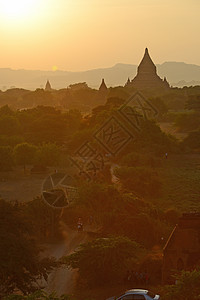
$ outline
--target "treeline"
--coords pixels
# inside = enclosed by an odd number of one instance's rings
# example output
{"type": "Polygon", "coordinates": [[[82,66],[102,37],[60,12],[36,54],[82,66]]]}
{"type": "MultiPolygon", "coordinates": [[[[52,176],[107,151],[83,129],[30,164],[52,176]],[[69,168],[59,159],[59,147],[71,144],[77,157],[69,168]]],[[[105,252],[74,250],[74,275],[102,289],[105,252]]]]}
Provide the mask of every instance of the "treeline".
{"type": "Polygon", "coordinates": [[[25,168],[26,164],[46,167],[47,166],[56,166],[62,163],[64,166],[67,153],[65,145],[69,139],[70,136],[79,129],[82,118],[80,113],[78,111],[74,110],[64,113],[52,107],[48,107],[40,106],[33,109],[20,111],[13,111],[7,106],[0,107],[0,167],[2,171],[10,170],[15,165],[23,165],[25,168]]]}
{"type": "MultiPolygon", "coordinates": [[[[16,88],[10,89],[4,92],[0,91],[0,106],[8,105],[14,109],[23,109],[32,108],[40,105],[58,107],[62,109],[78,109],[83,112],[89,112],[93,108],[99,104],[105,103],[106,99],[113,97],[117,97],[125,99],[137,91],[129,85],[122,86],[118,87],[110,88],[103,92],[95,89],[89,88],[85,82],[83,83],[79,83],[73,84],[66,88],[58,90],[53,90],[49,91],[39,88],[34,91],[32,91],[16,88]]],[[[186,102],[189,96],[195,96],[200,94],[200,86],[192,87],[176,88],[172,88],[168,91],[158,90],[145,90],[141,91],[148,99],[159,98],[164,105],[159,108],[177,111],[179,110],[183,110],[186,102]]]]}
{"type": "Polygon", "coordinates": [[[181,113],[176,117],[175,122],[176,127],[181,131],[184,132],[188,133],[188,135],[183,142],[184,145],[191,148],[192,149],[200,149],[200,94],[198,95],[191,95],[185,105],[185,109],[187,109],[187,112],[183,113],[181,113]]]}
{"type": "Polygon", "coordinates": [[[62,112],[54,107],[46,106],[39,106],[35,108],[18,111],[20,110],[15,111],[7,106],[0,107],[0,158],[1,170],[9,170],[14,164],[21,164],[25,166],[27,164],[33,164],[47,166],[56,165],[63,160],[62,156],[65,157],[71,152],[77,149],[82,143],[91,138],[95,130],[104,121],[116,111],[120,104],[124,103],[124,99],[113,97],[108,99],[106,104],[95,108],[92,114],[84,117],[81,114],[78,110],[70,110],[67,112],[62,112]]]}
{"type": "Polygon", "coordinates": [[[47,106],[58,107],[64,109],[78,109],[84,112],[89,110],[93,107],[100,101],[104,101],[104,98],[97,90],[89,88],[86,83],[80,83],[78,84],[70,85],[69,88],[58,90],[47,91],[43,89],[36,89],[35,91],[31,91],[27,90],[14,88],[3,92],[0,91],[0,106],[8,105],[14,109],[26,109],[35,107],[40,105],[47,106]]]}

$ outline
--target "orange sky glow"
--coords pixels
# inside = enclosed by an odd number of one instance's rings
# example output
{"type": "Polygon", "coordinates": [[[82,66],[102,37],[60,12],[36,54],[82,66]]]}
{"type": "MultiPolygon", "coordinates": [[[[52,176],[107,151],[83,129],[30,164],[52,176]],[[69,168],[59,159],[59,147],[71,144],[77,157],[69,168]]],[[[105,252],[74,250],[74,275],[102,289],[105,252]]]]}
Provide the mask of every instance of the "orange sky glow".
{"type": "Polygon", "coordinates": [[[0,40],[1,58],[0,68],[29,69],[78,71],[102,67],[110,67],[117,63],[138,64],[143,56],[145,46],[149,48],[154,63],[162,63],[166,61],[182,61],[200,65],[200,41],[198,34],[200,27],[200,20],[199,16],[200,6],[200,0],[81,0],[0,0],[0,40]]]}

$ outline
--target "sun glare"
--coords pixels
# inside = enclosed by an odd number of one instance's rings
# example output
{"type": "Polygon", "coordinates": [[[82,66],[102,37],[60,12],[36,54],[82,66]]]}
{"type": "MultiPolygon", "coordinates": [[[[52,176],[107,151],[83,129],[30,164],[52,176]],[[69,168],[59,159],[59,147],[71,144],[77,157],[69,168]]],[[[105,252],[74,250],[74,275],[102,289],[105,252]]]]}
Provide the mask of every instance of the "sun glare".
{"type": "Polygon", "coordinates": [[[39,0],[0,0],[0,9],[1,17],[8,20],[9,21],[17,21],[15,20],[23,21],[32,17],[37,13],[37,7],[39,3],[39,0]]]}

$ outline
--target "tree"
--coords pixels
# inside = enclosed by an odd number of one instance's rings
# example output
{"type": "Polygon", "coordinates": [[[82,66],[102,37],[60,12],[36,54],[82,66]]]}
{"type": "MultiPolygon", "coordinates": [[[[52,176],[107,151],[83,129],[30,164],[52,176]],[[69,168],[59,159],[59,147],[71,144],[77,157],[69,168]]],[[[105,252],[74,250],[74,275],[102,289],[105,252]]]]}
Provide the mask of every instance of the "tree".
{"type": "Polygon", "coordinates": [[[10,147],[8,146],[0,146],[0,171],[8,171],[12,169],[13,164],[12,151],[10,147]]]}
{"type": "Polygon", "coordinates": [[[36,153],[37,149],[37,147],[33,145],[27,143],[23,143],[15,146],[13,153],[17,164],[20,164],[24,166],[24,171],[27,164],[31,164],[34,163],[36,153]]]}
{"type": "Polygon", "coordinates": [[[124,187],[130,191],[134,192],[136,195],[149,197],[147,196],[157,196],[160,194],[161,190],[161,182],[156,172],[150,168],[146,167],[123,167],[119,168],[114,169],[114,175],[120,180],[124,187]]]}
{"type": "Polygon", "coordinates": [[[42,166],[55,166],[58,164],[60,157],[61,152],[59,147],[55,144],[47,143],[49,144],[44,144],[40,147],[39,148],[37,154],[37,159],[36,157],[37,164],[41,165],[42,166]]]}
{"type": "Polygon", "coordinates": [[[68,295],[63,295],[59,297],[54,293],[48,294],[41,290],[32,294],[26,295],[28,296],[18,295],[11,295],[3,298],[3,300],[40,300],[68,300],[73,299],[68,295]]]}
{"type": "Polygon", "coordinates": [[[8,115],[13,116],[15,114],[13,110],[11,110],[11,108],[7,105],[5,105],[1,107],[0,110],[0,116],[3,116],[8,115]]]}
{"type": "Polygon", "coordinates": [[[65,115],[66,116],[64,116],[68,131],[71,135],[72,132],[74,132],[80,129],[81,119],[82,121],[82,116],[80,111],[76,109],[72,109],[68,111],[65,115]]]}
{"type": "Polygon", "coordinates": [[[77,83],[69,85],[69,87],[72,91],[73,90],[88,89],[89,89],[89,88],[86,82],[80,82],[82,83],[77,83]]]}
{"type": "Polygon", "coordinates": [[[65,141],[67,125],[64,119],[63,115],[57,114],[46,114],[42,115],[42,113],[39,117],[34,120],[33,120],[28,129],[27,136],[27,140],[35,144],[48,143],[54,143],[54,142],[58,143],[62,143],[65,141]]]}
{"type": "Polygon", "coordinates": [[[200,149],[200,130],[196,131],[194,131],[189,133],[187,137],[183,140],[183,145],[186,146],[187,146],[192,149],[200,149]]]}
{"type": "Polygon", "coordinates": [[[21,107],[30,108],[34,106],[41,105],[54,105],[53,97],[51,92],[50,91],[46,91],[42,89],[37,89],[34,91],[30,91],[29,93],[25,93],[21,98],[20,105],[21,107]]]}
{"type": "Polygon", "coordinates": [[[175,276],[176,284],[174,285],[167,286],[164,290],[164,294],[162,298],[164,300],[178,300],[182,299],[186,300],[195,299],[193,300],[200,299],[200,270],[198,269],[199,270],[187,271],[182,271],[181,274],[175,276]]]}
{"type": "Polygon", "coordinates": [[[109,238],[100,238],[90,242],[80,245],[79,249],[75,251],[75,253],[63,258],[63,262],[69,267],[74,268],[78,268],[81,278],[86,280],[89,285],[109,284],[114,282],[121,281],[124,273],[127,269],[128,262],[132,260],[136,260],[138,256],[141,249],[139,245],[135,242],[125,237],[113,237],[109,238]]]}
{"type": "Polygon", "coordinates": [[[115,212],[119,207],[120,210],[122,205],[123,206],[120,193],[119,192],[113,185],[109,185],[97,183],[89,183],[87,184],[83,183],[85,184],[81,186],[79,190],[80,195],[79,199],[79,203],[85,206],[89,209],[97,213],[99,218],[104,217],[107,213],[111,212],[115,212]]]}
{"type": "Polygon", "coordinates": [[[24,138],[21,136],[14,136],[16,135],[10,136],[4,135],[0,135],[0,146],[8,146],[12,147],[12,148],[18,144],[22,143],[24,142],[24,138]]]}
{"type": "Polygon", "coordinates": [[[16,290],[20,291],[24,294],[31,293],[38,289],[37,281],[43,278],[47,281],[48,275],[57,264],[55,260],[51,258],[40,258],[40,248],[32,237],[32,228],[30,222],[23,214],[19,206],[12,206],[10,203],[0,200],[0,240],[3,241],[0,245],[0,297],[11,294],[16,290]]]}
{"type": "Polygon", "coordinates": [[[118,108],[122,106],[125,102],[125,100],[121,98],[117,97],[111,97],[107,99],[106,105],[112,107],[118,107],[118,108]]]}
{"type": "Polygon", "coordinates": [[[23,206],[23,213],[31,223],[35,238],[39,241],[43,242],[48,239],[52,237],[52,238],[59,237],[60,235],[59,227],[60,215],[60,210],[52,209],[52,207],[48,206],[42,198],[43,197],[37,197],[31,201],[27,202],[25,206],[23,206]]]}
{"type": "Polygon", "coordinates": [[[156,108],[159,113],[159,114],[161,117],[167,113],[168,111],[168,109],[165,103],[161,98],[157,97],[153,98],[151,98],[150,101],[152,105],[156,108]]]}
{"type": "Polygon", "coordinates": [[[18,120],[15,116],[8,115],[4,115],[0,117],[0,135],[6,135],[10,136],[19,134],[21,130],[19,121],[18,120]]]}
{"type": "Polygon", "coordinates": [[[200,111],[200,95],[190,95],[188,100],[187,101],[185,105],[185,108],[191,110],[200,111]]]}

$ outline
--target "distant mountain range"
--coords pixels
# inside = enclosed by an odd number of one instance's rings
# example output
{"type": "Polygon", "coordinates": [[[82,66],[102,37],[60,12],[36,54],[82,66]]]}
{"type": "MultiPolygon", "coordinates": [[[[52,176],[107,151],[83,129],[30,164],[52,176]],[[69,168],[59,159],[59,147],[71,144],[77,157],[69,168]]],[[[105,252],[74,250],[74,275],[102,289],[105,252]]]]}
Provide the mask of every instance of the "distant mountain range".
{"type": "MultiPolygon", "coordinates": [[[[115,86],[124,85],[128,78],[133,79],[137,71],[137,65],[124,64],[120,63],[110,68],[94,69],[81,72],[57,71],[24,70],[0,69],[0,89],[3,90],[13,87],[22,88],[33,90],[37,88],[41,88],[45,86],[47,79],[49,79],[52,86],[52,88],[58,89],[65,88],[72,83],[85,82],[92,88],[98,88],[103,77],[108,87],[115,86]]],[[[166,77],[169,83],[173,86],[184,87],[182,86],[200,85],[200,66],[196,65],[188,64],[181,62],[166,62],[157,66],[158,75],[162,78],[166,77]]]]}

